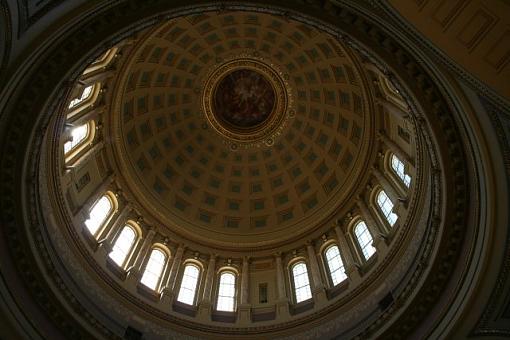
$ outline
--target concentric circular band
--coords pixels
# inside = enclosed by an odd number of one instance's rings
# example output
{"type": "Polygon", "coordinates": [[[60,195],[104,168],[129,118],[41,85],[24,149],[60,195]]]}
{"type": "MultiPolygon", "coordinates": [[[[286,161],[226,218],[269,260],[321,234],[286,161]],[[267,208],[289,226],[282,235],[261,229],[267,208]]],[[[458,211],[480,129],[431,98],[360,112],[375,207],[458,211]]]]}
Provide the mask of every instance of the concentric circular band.
{"type": "Polygon", "coordinates": [[[261,144],[272,145],[275,139],[281,132],[286,124],[287,119],[292,115],[291,102],[291,94],[282,74],[273,67],[260,60],[253,58],[240,58],[222,63],[213,70],[206,80],[202,95],[202,106],[205,117],[214,130],[220,134],[230,144],[232,149],[236,149],[240,146],[248,147],[261,144]],[[274,92],[275,97],[273,109],[269,117],[252,128],[246,129],[236,127],[231,124],[226,124],[215,111],[215,97],[218,86],[226,76],[237,70],[250,70],[260,74],[263,78],[269,82],[274,92]]]}

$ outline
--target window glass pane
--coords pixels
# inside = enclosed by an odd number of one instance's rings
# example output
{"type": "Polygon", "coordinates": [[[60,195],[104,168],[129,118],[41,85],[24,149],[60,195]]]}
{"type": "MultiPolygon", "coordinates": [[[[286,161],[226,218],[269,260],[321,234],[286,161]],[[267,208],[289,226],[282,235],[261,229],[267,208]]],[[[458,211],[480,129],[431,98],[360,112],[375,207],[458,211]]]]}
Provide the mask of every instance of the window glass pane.
{"type": "Polygon", "coordinates": [[[229,272],[223,272],[220,277],[219,290],[218,295],[217,310],[222,311],[234,311],[235,307],[235,284],[236,278],[234,274],[229,272]]]}
{"type": "Polygon", "coordinates": [[[182,281],[177,300],[181,302],[186,304],[193,305],[195,297],[200,270],[196,265],[187,264],[184,270],[182,281]]]}
{"type": "Polygon", "coordinates": [[[367,260],[377,251],[372,245],[373,239],[364,221],[360,221],[354,228],[354,232],[358,243],[362,251],[365,260],[367,260]]]}
{"type": "Polygon", "coordinates": [[[130,252],[135,240],[136,235],[134,230],[129,226],[125,226],[122,230],[113,247],[113,249],[110,253],[109,256],[115,263],[121,267],[123,267],[125,261],[130,252]]]}
{"type": "Polygon", "coordinates": [[[411,177],[405,173],[405,166],[404,164],[396,155],[392,154],[391,161],[391,166],[395,173],[407,187],[409,187],[411,182],[411,177]]]}
{"type": "Polygon", "coordinates": [[[297,303],[310,299],[312,297],[311,292],[307,270],[306,264],[303,262],[299,262],[292,267],[292,270],[294,285],[296,300],[297,303]]]}
{"type": "Polygon", "coordinates": [[[141,283],[150,288],[156,290],[160,281],[161,276],[163,272],[164,267],[166,260],[166,256],[164,252],[158,249],[153,249],[141,280],[141,283]]]}
{"type": "Polygon", "coordinates": [[[339,250],[337,246],[330,246],[326,251],[325,255],[333,285],[336,285],[346,279],[347,277],[345,273],[344,266],[340,254],[339,250]]]}
{"type": "Polygon", "coordinates": [[[108,49],[108,50],[98,57],[92,64],[92,65],[100,63],[106,59],[110,53],[111,53],[112,49],[108,49]]]}
{"type": "Polygon", "coordinates": [[[71,135],[72,139],[64,144],[64,153],[67,154],[86,139],[89,135],[89,123],[87,123],[82,125],[75,127],[72,128],[71,135]]]}
{"type": "Polygon", "coordinates": [[[110,199],[105,195],[100,198],[96,203],[91,210],[89,214],[89,218],[85,222],[86,227],[87,227],[91,234],[95,235],[97,231],[102,225],[110,214],[113,208],[110,199]]]}
{"type": "Polygon", "coordinates": [[[72,100],[71,101],[68,107],[68,108],[72,108],[75,107],[88,98],[89,98],[95,85],[88,85],[83,91],[80,97],[76,98],[72,100]]]}
{"type": "Polygon", "coordinates": [[[394,206],[392,201],[391,201],[383,189],[378,194],[377,198],[377,202],[380,209],[390,225],[391,226],[393,226],[398,218],[398,216],[392,211],[394,206]]]}

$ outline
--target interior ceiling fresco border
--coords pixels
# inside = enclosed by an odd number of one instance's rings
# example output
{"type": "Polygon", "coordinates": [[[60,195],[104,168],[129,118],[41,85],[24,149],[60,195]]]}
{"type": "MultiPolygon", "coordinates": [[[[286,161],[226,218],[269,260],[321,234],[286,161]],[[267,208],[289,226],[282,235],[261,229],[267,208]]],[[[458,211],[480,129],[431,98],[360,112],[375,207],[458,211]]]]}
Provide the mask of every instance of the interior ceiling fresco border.
{"type": "MultiPolygon", "coordinates": [[[[15,215],[15,208],[20,199],[20,193],[16,190],[19,179],[20,160],[16,151],[20,144],[26,146],[23,137],[26,131],[21,129],[30,129],[34,107],[41,107],[51,91],[44,86],[53,80],[59,80],[59,67],[66,64],[66,55],[77,55],[82,46],[63,41],[62,46],[66,47],[58,50],[44,65],[25,89],[25,97],[17,99],[18,115],[11,121],[14,123],[8,139],[2,143],[1,172],[4,193],[0,200],[0,210],[5,217],[11,250],[17,255],[19,270],[23,272],[31,290],[51,318],[76,337],[87,337],[87,332],[67,315],[65,311],[52,300],[51,293],[39,283],[41,273],[33,273],[27,270],[33,260],[22,243],[28,240],[21,223],[22,217],[15,215]]],[[[409,55],[408,51],[370,20],[362,16],[352,8],[337,8],[328,2],[313,1],[314,10],[326,11],[336,16],[336,20],[352,26],[352,30],[378,46],[382,52],[386,49],[401,56],[393,61],[415,76],[422,75],[422,90],[427,89],[435,94],[436,114],[441,116],[439,119],[445,128],[456,133],[455,128],[450,126],[452,122],[448,115],[448,105],[442,99],[441,91],[434,87],[426,70],[409,55]],[[377,39],[371,38],[369,34],[376,33],[377,39]],[[383,46],[382,40],[388,45],[383,46]]],[[[455,257],[450,255],[450,251],[457,251],[463,236],[462,218],[458,218],[452,226],[451,236],[443,255],[445,260],[439,271],[444,277],[439,277],[430,285],[428,297],[422,296],[420,301],[415,301],[413,313],[406,313],[406,327],[394,324],[391,333],[405,336],[433,304],[429,296],[438,296],[456,262],[455,257]]],[[[126,11],[137,10],[143,11],[146,6],[165,6],[164,1],[153,1],[149,4],[145,4],[141,1],[128,1],[123,10],[114,11],[117,7],[102,11],[98,10],[94,23],[100,27],[105,27],[122,21],[126,11]]],[[[32,215],[32,223],[29,227],[36,237],[47,270],[51,274],[55,284],[61,287],[64,293],[71,293],[66,291],[64,281],[54,269],[49,253],[42,240],[46,237],[37,222],[41,222],[41,215],[32,215]]],[[[510,114],[500,105],[504,104],[486,88],[464,72],[441,57],[442,61],[469,83],[488,95],[486,100],[495,104],[489,104],[489,111],[494,112],[492,119],[495,126],[500,122],[494,119],[501,114],[510,114]]],[[[116,337],[77,304],[72,303],[77,301],[69,294],[69,301],[73,306],[75,312],[81,314],[105,336],[116,337]]],[[[504,152],[508,172],[510,173],[510,155],[506,132],[501,128],[498,137],[504,152]]],[[[461,184],[458,188],[456,202],[458,211],[463,211],[466,206],[465,198],[467,194],[461,184]]],[[[464,182],[463,159],[458,159],[454,169],[458,176],[459,183],[464,182]]],[[[510,265],[510,255],[507,251],[507,256],[500,283],[506,282],[510,265]]],[[[452,140],[450,146],[451,155],[455,155],[462,149],[452,140]]],[[[378,6],[374,2],[370,11],[374,12],[378,9],[389,9],[384,5],[378,6]]],[[[87,25],[93,25],[84,18],[83,27],[77,29],[87,32],[87,25]]],[[[416,45],[421,46],[428,45],[422,39],[413,39],[416,45]]],[[[402,21],[391,18],[396,26],[402,26],[402,21]]],[[[111,39],[115,41],[129,33],[125,32],[111,39]]],[[[370,335],[376,329],[368,328],[365,335],[370,335]]],[[[228,5],[221,4],[216,9],[228,8],[228,5]]],[[[32,199],[36,198],[36,192],[32,191],[32,199]]],[[[499,334],[508,335],[503,329],[499,334]]],[[[501,289],[493,295],[502,294],[501,289]]],[[[94,41],[85,41],[92,46],[94,41]]],[[[79,30],[72,35],[80,35],[79,30]]],[[[64,97],[66,93],[60,93],[60,97],[64,97]]],[[[335,1],[341,6],[344,2],[335,1]]],[[[282,14],[292,15],[289,11],[282,14]]],[[[37,176],[33,173],[33,180],[37,176]]],[[[386,317],[391,317],[389,312],[386,317]]]]}

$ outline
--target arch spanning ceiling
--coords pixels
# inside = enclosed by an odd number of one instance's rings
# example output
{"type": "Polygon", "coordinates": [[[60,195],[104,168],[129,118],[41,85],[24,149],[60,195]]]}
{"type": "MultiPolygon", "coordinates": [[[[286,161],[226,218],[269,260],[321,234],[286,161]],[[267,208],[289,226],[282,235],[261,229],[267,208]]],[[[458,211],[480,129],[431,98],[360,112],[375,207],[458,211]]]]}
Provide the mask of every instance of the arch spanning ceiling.
{"type": "Polygon", "coordinates": [[[161,25],[139,41],[119,77],[110,131],[121,146],[116,149],[119,168],[140,205],[165,225],[185,233],[204,236],[210,240],[228,241],[230,237],[241,244],[269,241],[303,232],[320,224],[335,210],[346,203],[367,168],[365,164],[369,155],[367,135],[373,135],[373,115],[369,114],[368,98],[364,76],[352,51],[328,34],[302,23],[263,13],[227,11],[219,14],[209,13],[178,18],[161,25]],[[205,118],[201,105],[203,86],[211,72],[227,61],[243,57],[256,59],[278,72],[284,80],[289,102],[286,116],[270,147],[264,143],[237,146],[216,132],[205,118]]]}

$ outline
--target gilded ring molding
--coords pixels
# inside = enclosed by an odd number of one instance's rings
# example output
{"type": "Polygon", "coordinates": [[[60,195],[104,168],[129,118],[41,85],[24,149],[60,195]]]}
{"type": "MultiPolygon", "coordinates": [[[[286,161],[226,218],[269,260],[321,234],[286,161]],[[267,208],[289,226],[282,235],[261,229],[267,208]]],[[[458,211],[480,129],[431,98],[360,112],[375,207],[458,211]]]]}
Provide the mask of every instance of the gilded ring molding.
{"type": "Polygon", "coordinates": [[[269,146],[273,145],[276,138],[280,135],[284,128],[288,119],[293,116],[292,103],[292,95],[288,83],[285,79],[284,75],[273,66],[266,63],[259,59],[248,57],[238,57],[222,63],[215,68],[206,79],[202,93],[202,109],[205,117],[209,124],[230,146],[232,150],[242,147],[260,146],[264,144],[269,146]],[[216,90],[221,81],[228,75],[237,70],[244,70],[251,70],[263,76],[270,83],[275,95],[275,102],[272,111],[264,122],[248,129],[240,129],[227,124],[218,117],[214,111],[214,103],[216,90]]]}

